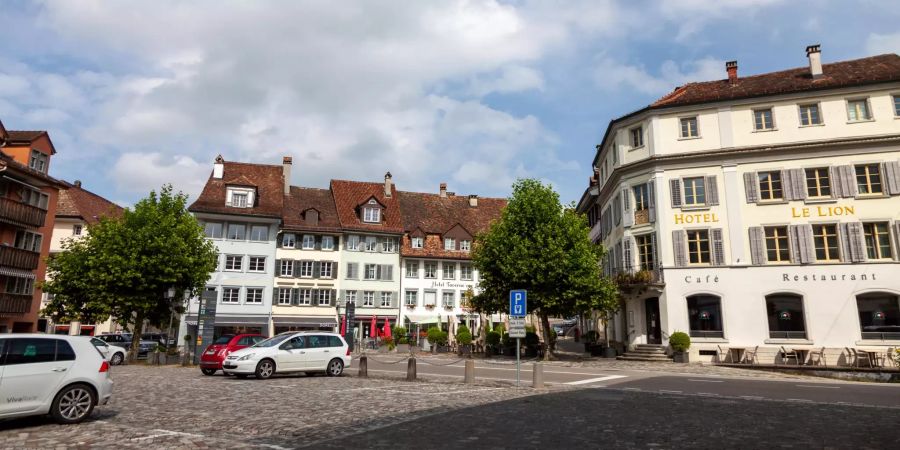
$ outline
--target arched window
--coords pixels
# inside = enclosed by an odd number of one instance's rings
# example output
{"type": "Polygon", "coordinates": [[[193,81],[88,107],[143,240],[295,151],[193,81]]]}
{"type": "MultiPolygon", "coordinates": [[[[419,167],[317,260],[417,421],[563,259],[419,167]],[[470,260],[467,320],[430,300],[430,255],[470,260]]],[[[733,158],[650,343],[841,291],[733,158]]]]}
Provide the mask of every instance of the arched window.
{"type": "Polygon", "coordinates": [[[714,295],[702,294],[687,297],[687,303],[689,315],[689,333],[691,337],[708,338],[720,338],[724,337],[720,297],[714,295]]]}
{"type": "Polygon", "coordinates": [[[881,340],[900,340],[900,302],[897,295],[886,293],[870,293],[857,296],[857,303],[862,339],[881,340]]]}
{"type": "Polygon", "coordinates": [[[765,297],[769,328],[769,337],[773,339],[806,339],[807,335],[806,333],[802,297],[797,295],[784,293],[777,293],[765,297]]]}

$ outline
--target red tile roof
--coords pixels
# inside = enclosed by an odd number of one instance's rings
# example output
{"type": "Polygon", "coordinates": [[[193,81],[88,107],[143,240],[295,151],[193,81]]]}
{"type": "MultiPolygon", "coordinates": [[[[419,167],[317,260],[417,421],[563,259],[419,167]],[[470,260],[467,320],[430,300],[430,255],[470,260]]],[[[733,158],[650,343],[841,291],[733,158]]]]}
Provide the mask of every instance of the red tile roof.
{"type": "Polygon", "coordinates": [[[308,231],[341,232],[341,225],[337,213],[332,192],[327,189],[307,188],[291,186],[289,195],[284,198],[283,228],[292,231],[308,231]],[[319,214],[318,224],[314,226],[308,224],[302,214],[311,209],[315,209],[319,214]]]}
{"type": "Polygon", "coordinates": [[[380,183],[339,180],[332,180],[330,186],[341,227],[346,230],[360,231],[381,232],[399,234],[404,233],[396,187],[392,184],[391,190],[392,194],[389,198],[384,195],[384,184],[380,183]],[[384,206],[381,224],[373,224],[365,223],[361,220],[357,207],[373,197],[384,206]]]}
{"type": "Polygon", "coordinates": [[[443,250],[441,235],[458,225],[475,236],[488,230],[492,222],[498,219],[507,203],[507,199],[495,198],[478,198],[476,207],[469,206],[469,197],[450,195],[443,197],[437,194],[409,192],[401,191],[399,194],[404,230],[409,233],[419,229],[426,233],[426,238],[422,249],[411,249],[408,235],[404,237],[401,247],[401,256],[469,259],[469,254],[465,252],[443,250]]]}
{"type": "Polygon", "coordinates": [[[1,120],[0,122],[0,144],[2,144],[4,140],[8,139],[8,134],[1,120]]]}
{"type": "Polygon", "coordinates": [[[79,218],[90,224],[96,223],[100,217],[117,217],[121,216],[123,212],[123,208],[98,195],[84,189],[77,184],[71,184],[67,183],[68,189],[60,190],[57,205],[56,217],[64,217],[79,218]]]}
{"type": "Polygon", "coordinates": [[[38,138],[43,135],[47,135],[47,132],[43,130],[9,130],[7,131],[10,141],[23,142],[29,142],[34,140],[38,138]]]}
{"type": "Polygon", "coordinates": [[[713,81],[690,83],[679,87],[650,105],[650,108],[657,108],[705,103],[801,92],[900,81],[900,56],[893,54],[885,54],[876,56],[841,62],[823,64],[823,76],[813,80],[808,66],[775,72],[738,78],[733,84],[726,79],[713,81]]]}
{"type": "Polygon", "coordinates": [[[223,179],[214,179],[211,174],[199,197],[188,209],[192,212],[198,212],[281,218],[284,201],[284,186],[283,167],[279,165],[271,165],[231,162],[224,161],[223,179]],[[226,206],[226,189],[227,185],[253,186],[257,189],[255,205],[250,208],[241,208],[226,206]]]}

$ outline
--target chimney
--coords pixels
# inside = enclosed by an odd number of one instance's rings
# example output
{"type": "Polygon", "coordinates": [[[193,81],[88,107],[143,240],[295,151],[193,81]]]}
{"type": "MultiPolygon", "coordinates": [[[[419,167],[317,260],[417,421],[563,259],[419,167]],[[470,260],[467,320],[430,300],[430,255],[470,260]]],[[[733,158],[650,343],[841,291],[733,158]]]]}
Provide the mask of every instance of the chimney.
{"type": "Polygon", "coordinates": [[[447,197],[447,184],[445,183],[440,183],[439,190],[440,197],[445,198],[447,197]]]}
{"type": "Polygon", "coordinates": [[[75,180],[73,184],[75,187],[80,188],[81,188],[82,184],[81,180],[75,180]]]}
{"type": "Polygon", "coordinates": [[[284,188],[284,194],[290,194],[290,189],[292,161],[292,156],[283,156],[283,166],[284,188]]]}
{"type": "Polygon", "coordinates": [[[390,172],[387,172],[384,177],[384,196],[388,198],[392,197],[392,176],[390,172]]]}
{"type": "Polygon", "coordinates": [[[727,61],[726,64],[726,70],[728,75],[728,79],[731,84],[736,84],[738,77],[738,70],[737,61],[727,61]]]}
{"type": "Polygon", "coordinates": [[[823,76],[823,72],[821,60],[821,53],[819,44],[814,44],[816,45],[811,45],[806,48],[806,52],[809,60],[810,72],[813,79],[817,79],[823,76]]]}
{"type": "Polygon", "coordinates": [[[478,196],[476,195],[469,195],[468,198],[470,207],[477,207],[478,205],[478,196]]]}
{"type": "Polygon", "coordinates": [[[222,179],[224,171],[224,159],[222,155],[218,155],[215,160],[213,175],[213,179],[222,179]]]}

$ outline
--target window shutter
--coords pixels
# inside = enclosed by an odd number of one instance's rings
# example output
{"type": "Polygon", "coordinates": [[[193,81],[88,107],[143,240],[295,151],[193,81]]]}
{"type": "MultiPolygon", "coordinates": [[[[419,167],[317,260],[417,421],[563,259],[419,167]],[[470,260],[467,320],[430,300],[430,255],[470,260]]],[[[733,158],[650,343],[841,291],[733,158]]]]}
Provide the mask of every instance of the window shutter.
{"type": "Polygon", "coordinates": [[[758,180],[756,172],[748,172],[744,174],[744,182],[746,199],[747,203],[757,203],[759,199],[758,180]]]}
{"type": "Polygon", "coordinates": [[[659,259],[659,253],[657,250],[657,245],[658,241],[656,231],[650,235],[651,239],[651,248],[653,259],[653,266],[649,269],[657,269],[661,267],[659,259]]]}
{"type": "Polygon", "coordinates": [[[863,226],[861,222],[850,222],[848,225],[848,239],[850,243],[851,259],[852,262],[865,262],[867,258],[867,255],[865,246],[863,226]]]}
{"type": "Polygon", "coordinates": [[[273,305],[277,305],[278,304],[279,292],[279,288],[275,287],[274,289],[273,287],[273,292],[272,303],[273,305]]]}
{"type": "Polygon", "coordinates": [[[900,260],[900,221],[894,221],[893,226],[894,229],[896,249],[893,253],[895,260],[900,260]]]}
{"type": "Polygon", "coordinates": [[[624,267],[626,272],[632,273],[634,269],[633,264],[633,238],[629,237],[625,237],[623,241],[623,249],[624,267]]]}
{"type": "Polygon", "coordinates": [[[337,290],[331,288],[330,293],[331,291],[330,300],[330,306],[336,306],[337,302],[337,290]]]}
{"type": "Polygon", "coordinates": [[[673,246],[675,263],[676,267],[683,267],[688,265],[687,262],[686,233],[684,230],[673,230],[673,246]]]}
{"type": "Polygon", "coordinates": [[[831,186],[831,198],[839,198],[843,196],[842,193],[843,188],[841,180],[839,176],[837,167],[833,166],[828,166],[828,173],[829,179],[831,186]]]}
{"type": "Polygon", "coordinates": [[[751,252],[751,263],[754,265],[763,265],[767,263],[767,254],[765,245],[764,232],[763,227],[749,227],[749,233],[751,252]]]}
{"type": "Polygon", "coordinates": [[[705,178],[706,200],[706,204],[710,206],[714,206],[719,204],[719,198],[718,191],[717,178],[714,174],[705,178]]]}
{"type": "Polygon", "coordinates": [[[721,228],[714,228],[710,230],[710,234],[712,254],[712,265],[719,266],[725,265],[723,234],[721,228]]]}
{"type": "Polygon", "coordinates": [[[283,233],[281,234],[277,234],[276,237],[276,247],[278,248],[282,248],[283,246],[283,233]]]}
{"type": "Polygon", "coordinates": [[[275,277],[277,277],[281,276],[281,260],[276,259],[275,262],[275,277]]]}
{"type": "Polygon", "coordinates": [[[788,229],[789,241],[790,258],[792,263],[797,264],[801,262],[800,238],[799,225],[790,225],[788,229]]]}
{"type": "Polygon", "coordinates": [[[310,289],[311,293],[310,306],[318,306],[319,296],[319,289],[310,289]]]}
{"type": "Polygon", "coordinates": [[[806,179],[803,169],[791,169],[783,171],[783,188],[785,192],[790,192],[791,196],[790,200],[804,200],[807,198],[806,179]],[[785,178],[789,182],[785,183],[785,178]]]}
{"type": "Polygon", "coordinates": [[[631,193],[629,188],[624,188],[621,195],[623,203],[623,227],[629,227],[633,226],[634,222],[634,215],[633,211],[631,207],[631,202],[630,197],[631,193]]]}
{"type": "Polygon", "coordinates": [[[321,244],[322,236],[314,236],[314,249],[317,250],[321,250],[321,244]]]}
{"type": "Polygon", "coordinates": [[[650,180],[648,183],[648,208],[649,222],[653,224],[656,220],[656,213],[655,190],[655,180],[650,180]]]}
{"type": "Polygon", "coordinates": [[[346,278],[349,279],[354,279],[356,276],[356,263],[347,263],[347,269],[346,278]]]}
{"type": "Polygon", "coordinates": [[[812,263],[816,261],[815,248],[813,238],[812,226],[808,224],[800,226],[804,236],[803,243],[805,247],[805,263],[812,263]]]}
{"type": "Polygon", "coordinates": [[[842,195],[846,198],[855,198],[858,194],[858,188],[855,176],[855,168],[851,165],[838,166],[838,175],[841,181],[842,187],[842,195]]]}
{"type": "Polygon", "coordinates": [[[807,264],[815,261],[815,251],[812,234],[812,225],[804,224],[802,225],[792,225],[790,229],[790,240],[791,256],[792,262],[796,263],[807,264]]]}
{"type": "Polygon", "coordinates": [[[670,182],[670,186],[671,204],[673,208],[677,208],[681,207],[682,203],[681,183],[679,179],[671,179],[670,182]]]}
{"type": "Polygon", "coordinates": [[[303,262],[302,260],[293,260],[292,263],[292,268],[293,274],[295,278],[299,278],[301,275],[301,273],[303,262]]]}
{"type": "Polygon", "coordinates": [[[312,273],[313,278],[319,278],[321,273],[321,262],[319,261],[314,261],[313,264],[313,275],[312,273]]]}
{"type": "Polygon", "coordinates": [[[886,192],[890,195],[896,195],[900,194],[900,163],[897,161],[888,161],[884,163],[884,184],[886,188],[886,192]]]}
{"type": "Polygon", "coordinates": [[[340,290],[335,293],[339,295],[338,296],[337,298],[336,296],[337,304],[341,306],[346,306],[346,290],[340,290]]]}
{"type": "Polygon", "coordinates": [[[291,304],[295,306],[299,306],[299,289],[297,288],[292,288],[291,291],[291,304]]]}

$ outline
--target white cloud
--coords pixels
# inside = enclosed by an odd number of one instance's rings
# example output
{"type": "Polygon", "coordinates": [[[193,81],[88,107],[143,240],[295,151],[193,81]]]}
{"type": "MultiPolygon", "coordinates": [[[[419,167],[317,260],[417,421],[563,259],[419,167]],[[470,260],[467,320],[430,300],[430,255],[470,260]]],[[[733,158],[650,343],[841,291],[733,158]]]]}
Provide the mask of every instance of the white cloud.
{"type": "Polygon", "coordinates": [[[662,94],[688,82],[716,80],[725,78],[726,74],[724,66],[724,61],[709,57],[680,64],[670,60],[666,60],[661,64],[657,74],[652,74],[642,66],[624,64],[602,55],[594,67],[594,80],[598,87],[605,90],[614,91],[624,88],[630,88],[646,94],[662,94]]]}
{"type": "Polygon", "coordinates": [[[112,168],[112,172],[119,191],[144,196],[152,190],[157,190],[164,184],[171,183],[177,190],[181,190],[195,198],[202,189],[210,174],[212,165],[201,164],[190,157],[185,155],[168,156],[158,153],[123,153],[119,157],[112,168]]]}
{"type": "Polygon", "coordinates": [[[476,97],[481,97],[491,93],[511,93],[532,90],[543,90],[544,86],[544,81],[540,72],[532,68],[516,65],[509,65],[501,69],[499,73],[488,77],[479,77],[473,80],[469,84],[469,92],[476,97]]]}
{"type": "Polygon", "coordinates": [[[869,35],[866,41],[866,51],[871,55],[890,53],[900,53],[900,32],[896,33],[890,34],[881,34],[873,33],[869,35]]]}

